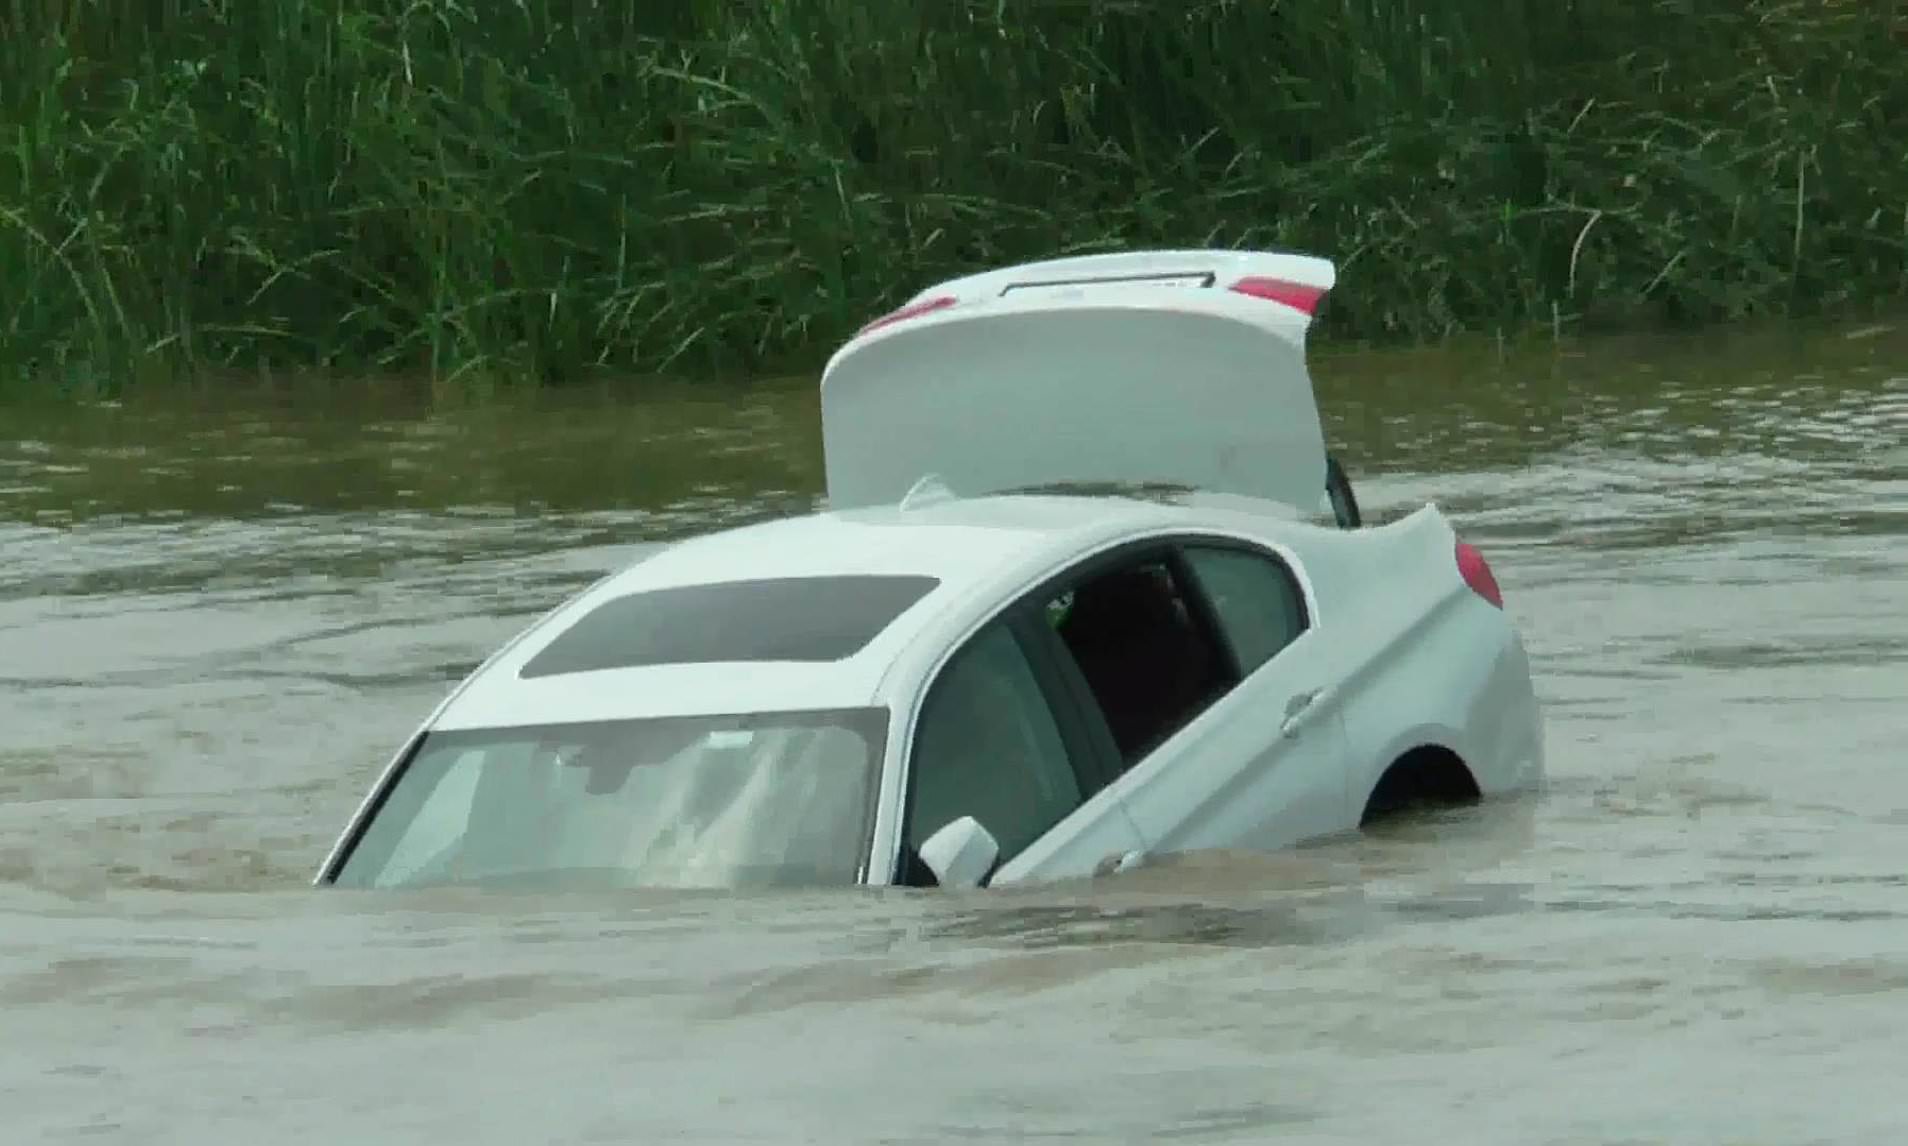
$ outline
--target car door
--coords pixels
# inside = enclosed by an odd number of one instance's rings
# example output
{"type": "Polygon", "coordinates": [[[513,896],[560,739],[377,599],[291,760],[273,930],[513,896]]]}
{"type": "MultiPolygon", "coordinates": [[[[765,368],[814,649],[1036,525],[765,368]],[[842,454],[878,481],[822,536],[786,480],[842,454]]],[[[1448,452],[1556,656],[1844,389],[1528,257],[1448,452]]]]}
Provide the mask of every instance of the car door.
{"type": "Polygon", "coordinates": [[[1343,761],[1346,744],[1319,633],[1296,576],[1282,555],[1233,537],[1176,537],[1169,549],[1136,549],[1125,567],[1096,571],[1096,581],[1078,586],[1080,598],[1111,578],[1126,577],[1136,588],[1115,595],[1091,617],[1072,616],[1053,633],[1083,683],[1089,717],[1103,722],[1115,743],[1117,777],[1109,784],[1152,854],[1235,847],[1272,849],[1346,828],[1354,823],[1343,761]],[[1090,622],[1101,632],[1079,631],[1090,622]]]}
{"type": "Polygon", "coordinates": [[[962,815],[971,815],[993,835],[1001,848],[994,882],[1082,875],[1140,850],[1140,836],[1115,799],[1104,793],[1103,767],[1082,717],[1046,659],[1029,654],[1029,613],[1018,607],[978,630],[947,659],[926,686],[910,738],[903,823],[902,877],[906,882],[911,858],[934,832],[962,815]]]}

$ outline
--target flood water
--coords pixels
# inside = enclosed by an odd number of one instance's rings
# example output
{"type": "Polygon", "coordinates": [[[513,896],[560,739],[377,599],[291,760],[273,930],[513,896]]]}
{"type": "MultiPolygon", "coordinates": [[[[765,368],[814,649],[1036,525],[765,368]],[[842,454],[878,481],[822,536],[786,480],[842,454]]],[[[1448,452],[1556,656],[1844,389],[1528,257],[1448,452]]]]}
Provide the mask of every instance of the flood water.
{"type": "Polygon", "coordinates": [[[561,397],[456,411],[385,393],[176,396],[73,411],[0,410],[0,1137],[13,1142],[780,1142],[1879,1143],[1908,1125],[1908,329],[1867,328],[1616,341],[1502,359],[1486,350],[1321,356],[1316,368],[1329,422],[1371,518],[1437,500],[1490,556],[1531,649],[1548,721],[1548,790],[1272,856],[1203,855],[1101,881],[980,893],[550,896],[315,892],[312,871],[388,755],[463,672],[543,609],[662,539],[814,504],[821,474],[812,385],[561,397]]]}

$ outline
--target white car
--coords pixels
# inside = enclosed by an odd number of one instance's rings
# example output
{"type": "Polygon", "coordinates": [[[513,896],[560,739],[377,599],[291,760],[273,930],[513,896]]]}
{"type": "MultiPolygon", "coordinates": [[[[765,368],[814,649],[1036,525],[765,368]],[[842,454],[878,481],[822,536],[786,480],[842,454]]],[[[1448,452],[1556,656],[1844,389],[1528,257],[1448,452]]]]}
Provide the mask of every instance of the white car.
{"type": "Polygon", "coordinates": [[[730,886],[795,883],[972,886],[1120,871],[1148,857],[1211,847],[1272,849],[1347,830],[1408,801],[1476,799],[1537,784],[1544,770],[1542,726],[1525,652],[1486,561],[1431,504],[1386,525],[1358,527],[1349,487],[1328,460],[1305,358],[1305,333],[1335,274],[1329,261],[1277,252],[1167,251],[1079,257],[1015,267],[940,284],[858,334],[831,359],[821,381],[828,511],[708,534],[670,545],[589,588],[522,632],[459,685],[387,767],[323,864],[317,882],[338,885],[730,886]]]}

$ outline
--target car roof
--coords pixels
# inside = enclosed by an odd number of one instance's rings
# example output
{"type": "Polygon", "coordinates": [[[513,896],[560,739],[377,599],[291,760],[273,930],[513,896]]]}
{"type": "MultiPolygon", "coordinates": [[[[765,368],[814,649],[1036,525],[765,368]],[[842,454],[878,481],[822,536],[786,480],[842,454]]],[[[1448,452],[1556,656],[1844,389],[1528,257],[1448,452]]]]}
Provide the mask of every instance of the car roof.
{"type": "MultiPolygon", "coordinates": [[[[1229,514],[1219,500],[1193,497],[1174,503],[1141,497],[1067,494],[1005,494],[973,499],[928,496],[900,506],[811,513],[713,532],[673,543],[603,580],[559,607],[497,654],[444,703],[431,725],[449,729],[629,718],[859,707],[876,701],[884,675],[899,653],[954,609],[1009,594],[1045,566],[1127,534],[1177,524],[1217,523],[1229,514]],[[939,582],[854,652],[840,660],[652,664],[540,675],[524,669],[574,626],[580,630],[597,608],[634,594],[724,583],[812,578],[930,577],[939,582]]],[[[1257,523],[1276,525],[1282,506],[1232,498],[1257,523]]]]}
{"type": "Polygon", "coordinates": [[[1248,523],[1276,528],[1290,513],[1278,504],[1181,495],[1177,501],[1099,494],[1003,494],[970,500],[937,495],[890,507],[813,513],[719,530],[670,544],[575,595],[495,654],[440,706],[430,726],[458,728],[865,706],[877,701],[883,678],[900,653],[954,611],[1004,598],[1053,563],[1129,534],[1176,524],[1248,523]],[[692,664],[637,664],[540,674],[534,662],[568,631],[587,628],[596,609],[639,593],[736,582],[776,582],[785,578],[934,578],[933,589],[906,606],[856,651],[838,660],[732,660],[692,664]]]}

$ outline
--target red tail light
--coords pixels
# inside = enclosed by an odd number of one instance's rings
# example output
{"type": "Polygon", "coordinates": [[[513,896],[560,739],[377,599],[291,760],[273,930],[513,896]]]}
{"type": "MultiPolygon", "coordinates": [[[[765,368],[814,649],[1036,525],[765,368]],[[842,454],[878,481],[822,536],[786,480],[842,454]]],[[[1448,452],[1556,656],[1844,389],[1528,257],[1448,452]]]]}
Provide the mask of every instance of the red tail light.
{"type": "Polygon", "coordinates": [[[1265,277],[1246,277],[1232,284],[1228,289],[1236,293],[1280,303],[1310,315],[1315,314],[1320,300],[1326,292],[1318,288],[1283,280],[1265,277]]]}
{"type": "Polygon", "coordinates": [[[1459,539],[1456,544],[1455,555],[1459,570],[1466,584],[1472,591],[1495,607],[1503,608],[1503,600],[1501,590],[1487,561],[1477,548],[1459,539]]]}
{"type": "Polygon", "coordinates": [[[909,304],[872,321],[858,331],[857,336],[866,334],[879,328],[934,312],[954,305],[958,300],[951,296],[937,296],[932,298],[909,304]]]}

